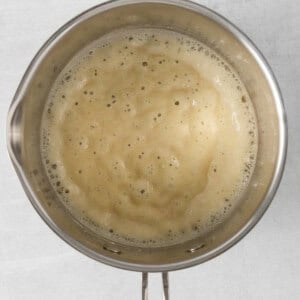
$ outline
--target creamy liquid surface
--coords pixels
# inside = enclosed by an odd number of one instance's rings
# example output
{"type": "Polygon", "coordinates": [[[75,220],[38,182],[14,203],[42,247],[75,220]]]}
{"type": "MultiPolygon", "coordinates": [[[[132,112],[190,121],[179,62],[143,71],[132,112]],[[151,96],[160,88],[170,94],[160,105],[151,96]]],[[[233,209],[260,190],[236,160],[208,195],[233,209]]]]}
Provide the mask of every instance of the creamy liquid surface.
{"type": "Polygon", "coordinates": [[[42,120],[41,150],[45,166],[54,189],[75,217],[83,224],[107,237],[126,243],[149,246],[166,245],[184,241],[211,230],[226,218],[238,203],[241,195],[246,188],[255,163],[257,147],[257,137],[255,116],[249,96],[238,76],[226,61],[205,45],[187,36],[160,29],[132,30],[112,33],[95,42],[73,58],[63,71],[52,88],[42,120]]]}

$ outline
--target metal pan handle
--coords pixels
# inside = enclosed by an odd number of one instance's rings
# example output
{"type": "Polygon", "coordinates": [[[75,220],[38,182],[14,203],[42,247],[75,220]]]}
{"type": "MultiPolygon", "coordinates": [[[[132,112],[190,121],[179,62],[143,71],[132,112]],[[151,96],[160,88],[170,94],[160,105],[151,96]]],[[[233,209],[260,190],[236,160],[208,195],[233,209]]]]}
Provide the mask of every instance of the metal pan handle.
{"type": "MultiPolygon", "coordinates": [[[[169,300],[169,285],[168,274],[167,272],[163,272],[162,274],[163,292],[163,300],[169,300]]],[[[142,300],[148,300],[148,274],[147,272],[143,272],[142,275],[142,300]]]]}

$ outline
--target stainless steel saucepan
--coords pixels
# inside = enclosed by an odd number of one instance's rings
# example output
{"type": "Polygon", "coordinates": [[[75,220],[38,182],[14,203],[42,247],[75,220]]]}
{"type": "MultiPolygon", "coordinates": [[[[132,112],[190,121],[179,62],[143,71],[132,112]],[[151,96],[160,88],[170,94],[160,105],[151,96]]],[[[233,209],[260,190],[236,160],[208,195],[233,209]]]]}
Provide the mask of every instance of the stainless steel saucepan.
{"type": "Polygon", "coordinates": [[[168,279],[167,272],[200,264],[222,253],[235,244],[251,230],[262,216],[270,204],[281,179],[285,160],[287,144],[287,130],[285,114],[281,96],[277,83],[269,66],[257,48],[240,30],[218,14],[202,6],[182,0],[119,0],[99,5],[88,10],[71,20],[57,31],[43,46],[31,62],[17,90],[8,114],[7,137],[9,154],[25,191],[33,206],[50,228],[69,244],[89,257],[112,266],[143,273],[143,299],[147,298],[147,272],[163,272],[164,296],[168,300],[168,279]],[[228,60],[240,75],[254,104],[258,124],[259,142],[256,166],[249,185],[240,204],[226,221],[208,234],[186,242],[167,247],[149,248],[136,247],[116,243],[94,233],[74,219],[59,200],[49,182],[41,159],[40,148],[40,127],[42,112],[51,86],[68,61],[81,49],[94,40],[113,30],[128,27],[153,27],[166,28],[189,35],[205,43],[228,60]]]}

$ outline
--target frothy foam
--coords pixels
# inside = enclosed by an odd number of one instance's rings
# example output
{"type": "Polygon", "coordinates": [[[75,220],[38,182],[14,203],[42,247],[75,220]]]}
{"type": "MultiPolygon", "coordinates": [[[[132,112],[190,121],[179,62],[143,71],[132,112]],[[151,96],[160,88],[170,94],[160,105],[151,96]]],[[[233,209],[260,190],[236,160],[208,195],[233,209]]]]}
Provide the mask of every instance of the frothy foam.
{"type": "Polygon", "coordinates": [[[244,85],[231,67],[222,57],[200,42],[184,35],[161,29],[133,29],[126,31],[119,31],[108,35],[95,42],[72,59],[59,76],[51,91],[42,121],[41,151],[51,183],[61,199],[80,222],[103,235],[121,242],[147,246],[166,245],[186,240],[211,230],[226,218],[238,202],[247,185],[255,164],[257,145],[257,134],[254,110],[244,85]]]}

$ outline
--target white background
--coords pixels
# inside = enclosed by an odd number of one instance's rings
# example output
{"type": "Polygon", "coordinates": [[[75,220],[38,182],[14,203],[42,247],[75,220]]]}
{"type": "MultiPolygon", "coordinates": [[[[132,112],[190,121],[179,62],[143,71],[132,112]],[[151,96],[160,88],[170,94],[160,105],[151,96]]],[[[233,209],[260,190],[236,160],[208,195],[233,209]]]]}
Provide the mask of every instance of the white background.
{"type": "MultiPolygon", "coordinates": [[[[56,236],[43,222],[31,206],[24,193],[8,158],[5,142],[5,124],[8,107],[19,82],[28,64],[43,42],[59,27],[75,15],[100,2],[91,0],[0,0],[0,196],[0,299],[31,299],[140,299],[141,276],[137,273],[115,269],[96,262],[75,251],[56,236]]],[[[171,299],[203,299],[207,300],[224,299],[242,300],[259,299],[300,299],[300,203],[299,199],[300,173],[300,25],[300,2],[283,0],[203,0],[201,3],[224,15],[248,34],[262,51],[273,68],[282,89],[289,121],[289,150],[287,164],[283,180],[272,205],[258,225],[237,245],[219,257],[200,266],[170,274],[171,299]]],[[[161,299],[161,284],[159,274],[152,274],[150,278],[150,299],[161,299]]]]}

